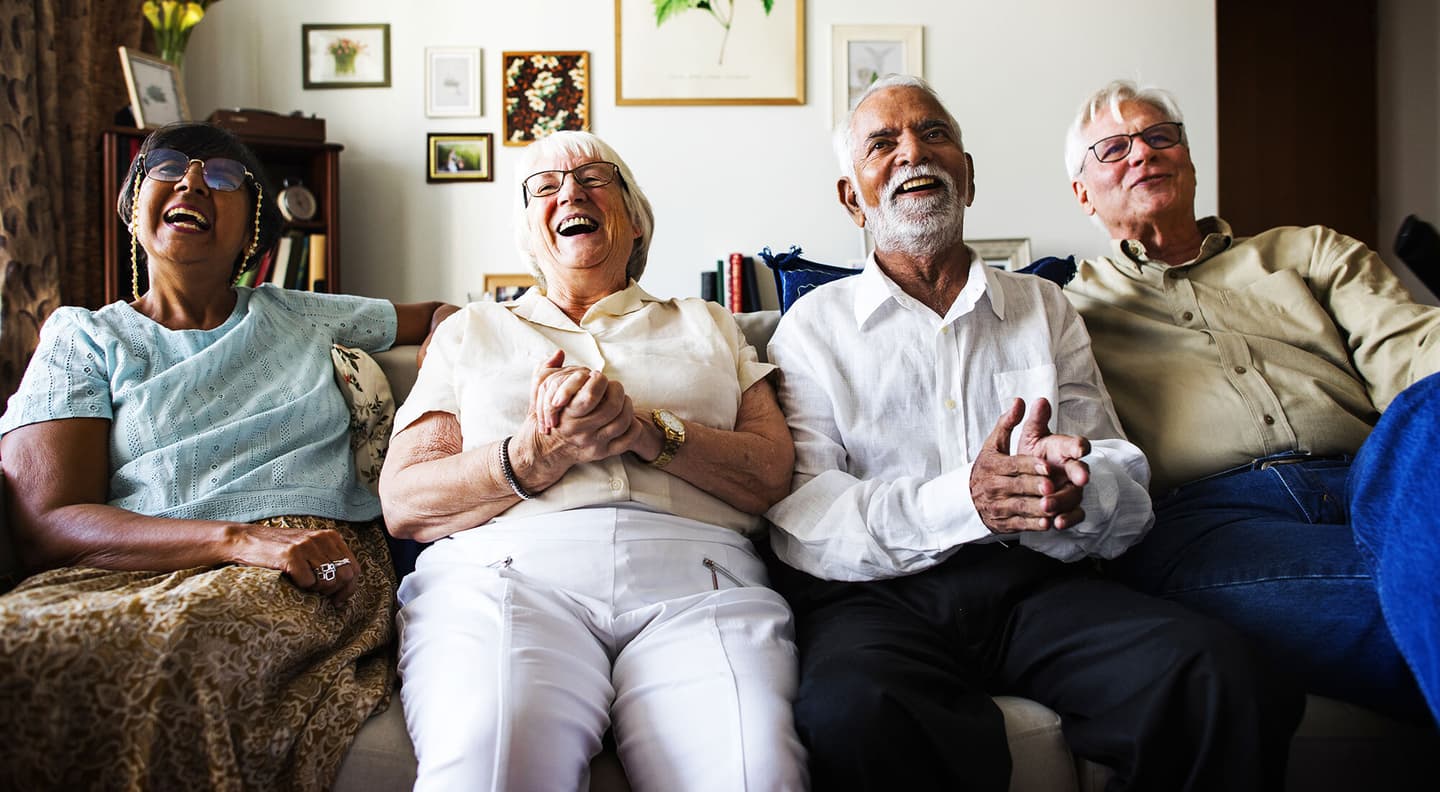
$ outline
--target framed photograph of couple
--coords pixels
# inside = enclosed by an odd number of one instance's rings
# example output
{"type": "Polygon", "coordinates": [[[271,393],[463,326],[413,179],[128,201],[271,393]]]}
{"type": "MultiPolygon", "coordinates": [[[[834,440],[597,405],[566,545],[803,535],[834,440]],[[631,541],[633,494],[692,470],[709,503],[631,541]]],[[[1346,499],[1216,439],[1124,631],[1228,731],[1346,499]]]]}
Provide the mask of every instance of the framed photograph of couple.
{"type": "Polygon", "coordinates": [[[494,179],[492,170],[493,150],[493,135],[489,133],[427,133],[427,183],[465,182],[488,182],[494,179]]]}
{"type": "Polygon", "coordinates": [[[615,0],[616,71],[616,105],[803,105],[805,101],[805,0],[615,0]]]}
{"type": "Polygon", "coordinates": [[[833,25],[832,30],[832,124],[838,124],[866,88],[877,79],[892,73],[923,77],[923,27],[918,25],[833,25]]]}

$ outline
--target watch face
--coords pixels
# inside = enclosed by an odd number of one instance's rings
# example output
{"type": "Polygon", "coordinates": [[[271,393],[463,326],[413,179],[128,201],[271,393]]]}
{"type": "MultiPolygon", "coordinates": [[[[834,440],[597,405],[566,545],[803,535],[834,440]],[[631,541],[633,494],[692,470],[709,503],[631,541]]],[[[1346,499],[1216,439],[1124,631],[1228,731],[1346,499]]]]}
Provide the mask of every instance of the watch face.
{"type": "Polygon", "coordinates": [[[666,410],[658,410],[657,415],[658,421],[668,430],[677,434],[684,434],[684,424],[672,413],[666,410]]]}
{"type": "Polygon", "coordinates": [[[316,212],[316,200],[313,194],[304,185],[296,185],[283,189],[280,193],[278,199],[278,206],[283,216],[290,220],[307,220],[313,218],[316,212]]]}

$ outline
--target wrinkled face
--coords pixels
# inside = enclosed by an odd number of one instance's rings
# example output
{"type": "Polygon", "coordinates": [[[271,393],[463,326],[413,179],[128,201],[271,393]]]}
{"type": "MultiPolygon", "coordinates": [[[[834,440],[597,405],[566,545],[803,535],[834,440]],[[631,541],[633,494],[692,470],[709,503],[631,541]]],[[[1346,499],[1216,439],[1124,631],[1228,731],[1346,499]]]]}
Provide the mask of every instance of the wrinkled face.
{"type": "Polygon", "coordinates": [[[852,117],[852,155],[856,174],[854,182],[843,178],[839,184],[840,198],[856,221],[875,235],[877,249],[935,253],[959,241],[962,235],[964,210],[974,201],[973,162],[962,146],[943,109],[926,92],[910,87],[899,87],[871,94],[852,117]]]}
{"type": "MultiPolygon", "coordinates": [[[[531,230],[532,250],[547,282],[564,281],[569,275],[586,270],[597,270],[624,282],[627,262],[640,231],[633,225],[624,203],[623,188],[619,178],[598,187],[584,187],[569,173],[556,193],[529,199],[525,214],[531,230]]],[[[601,161],[597,157],[559,155],[552,157],[542,157],[536,164],[535,170],[570,170],[586,163],[601,161]]]]}
{"type": "Polygon", "coordinates": [[[138,242],[145,249],[152,271],[170,265],[183,266],[214,263],[228,273],[236,260],[249,243],[254,229],[254,213],[253,194],[248,183],[233,191],[215,190],[205,183],[200,162],[191,162],[180,181],[169,182],[147,177],[142,182],[138,199],[135,203],[138,242]]]}
{"type": "MultiPolygon", "coordinates": [[[[1072,186],[1081,207],[1087,214],[1096,215],[1115,238],[1131,238],[1130,230],[1145,225],[1163,224],[1169,219],[1193,222],[1196,176],[1188,145],[1184,143],[1163,149],[1153,149],[1141,138],[1135,137],[1127,156],[1117,162],[1101,163],[1090,150],[1085,153],[1084,167],[1072,186]]],[[[1122,120],[1118,121],[1108,112],[1101,114],[1085,127],[1085,139],[1092,143],[1108,136],[1140,132],[1155,124],[1170,120],[1158,109],[1146,103],[1130,101],[1121,104],[1122,120]]]]}

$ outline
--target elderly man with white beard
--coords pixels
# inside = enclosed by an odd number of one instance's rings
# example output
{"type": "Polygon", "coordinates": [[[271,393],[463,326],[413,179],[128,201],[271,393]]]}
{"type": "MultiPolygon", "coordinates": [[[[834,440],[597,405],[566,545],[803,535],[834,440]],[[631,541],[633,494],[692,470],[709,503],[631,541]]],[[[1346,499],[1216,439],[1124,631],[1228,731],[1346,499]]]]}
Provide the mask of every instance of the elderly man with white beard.
{"type": "Polygon", "coordinates": [[[772,509],[773,581],[795,608],[802,677],[795,713],[816,789],[1006,790],[1011,768],[1002,714],[990,697],[1006,693],[1036,700],[1057,711],[1073,752],[1116,770],[1114,789],[1253,790],[1282,788],[1287,744],[1300,715],[1301,695],[1225,625],[1096,577],[1086,558],[1115,556],[1140,538],[1151,523],[1147,462],[1124,437],[1094,361],[1085,328],[1059,289],[1047,280],[990,269],[963,241],[963,215],[975,195],[972,158],[963,148],[959,126],[930,87],[914,77],[888,77],[871,86],[836,132],[840,201],[857,224],[872,231],[877,249],[861,274],[822,286],[795,303],[780,323],[768,351],[782,371],[780,397],[796,445],[794,492],[772,509]]]}

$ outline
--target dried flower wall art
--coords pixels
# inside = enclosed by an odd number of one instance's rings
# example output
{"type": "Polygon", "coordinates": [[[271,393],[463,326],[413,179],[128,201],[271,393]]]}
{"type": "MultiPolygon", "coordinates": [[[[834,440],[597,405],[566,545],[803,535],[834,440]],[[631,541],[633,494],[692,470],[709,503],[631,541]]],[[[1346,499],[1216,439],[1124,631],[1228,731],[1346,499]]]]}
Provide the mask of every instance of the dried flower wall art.
{"type": "Polygon", "coordinates": [[[589,109],[589,60],[587,51],[503,52],[502,59],[504,70],[504,144],[513,146],[524,145],[557,130],[588,130],[590,126],[589,109]]]}

